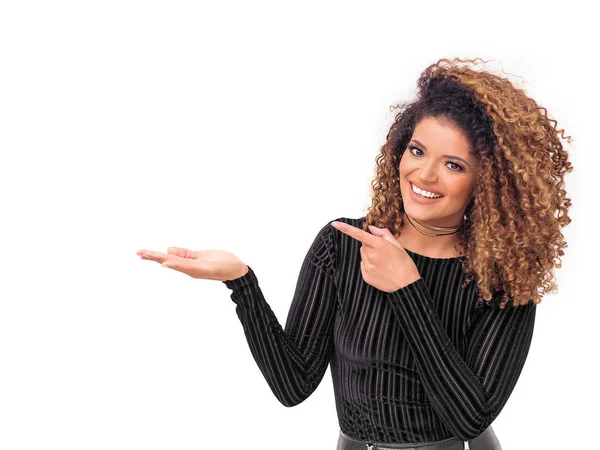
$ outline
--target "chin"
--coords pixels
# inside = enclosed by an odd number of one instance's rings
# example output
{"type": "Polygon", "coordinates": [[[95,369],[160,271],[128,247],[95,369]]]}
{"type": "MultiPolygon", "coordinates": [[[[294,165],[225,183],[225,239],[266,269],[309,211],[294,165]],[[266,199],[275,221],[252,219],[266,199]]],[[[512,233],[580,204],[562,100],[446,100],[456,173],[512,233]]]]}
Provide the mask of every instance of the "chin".
{"type": "Polygon", "coordinates": [[[416,219],[420,220],[427,221],[442,219],[446,217],[445,215],[442,215],[424,212],[420,211],[414,212],[410,210],[405,210],[406,214],[408,214],[411,218],[412,219],[416,219]]]}

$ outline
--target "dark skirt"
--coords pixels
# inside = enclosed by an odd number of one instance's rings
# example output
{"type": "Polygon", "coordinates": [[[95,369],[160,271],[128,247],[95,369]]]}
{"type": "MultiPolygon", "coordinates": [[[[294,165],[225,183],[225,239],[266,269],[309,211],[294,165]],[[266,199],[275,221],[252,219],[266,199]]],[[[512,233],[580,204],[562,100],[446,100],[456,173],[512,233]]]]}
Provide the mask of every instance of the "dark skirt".
{"type": "Polygon", "coordinates": [[[395,449],[414,450],[462,450],[466,449],[473,450],[503,450],[491,426],[489,426],[483,433],[476,437],[467,441],[463,441],[454,437],[439,441],[411,443],[381,443],[357,440],[350,437],[341,432],[338,441],[337,450],[390,450],[395,449]]]}

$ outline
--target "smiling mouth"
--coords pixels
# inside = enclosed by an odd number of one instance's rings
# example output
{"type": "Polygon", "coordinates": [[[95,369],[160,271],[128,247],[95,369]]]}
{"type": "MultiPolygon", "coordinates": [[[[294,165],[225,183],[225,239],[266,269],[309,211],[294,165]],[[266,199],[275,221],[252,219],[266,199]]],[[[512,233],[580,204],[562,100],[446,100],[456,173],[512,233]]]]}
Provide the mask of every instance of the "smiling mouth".
{"type": "Polygon", "coordinates": [[[441,198],[444,196],[440,194],[433,194],[436,196],[430,197],[431,196],[422,195],[422,194],[418,192],[413,188],[416,188],[420,190],[422,190],[416,186],[411,182],[409,180],[409,187],[413,193],[417,195],[422,198],[431,199],[436,199],[441,198]]]}

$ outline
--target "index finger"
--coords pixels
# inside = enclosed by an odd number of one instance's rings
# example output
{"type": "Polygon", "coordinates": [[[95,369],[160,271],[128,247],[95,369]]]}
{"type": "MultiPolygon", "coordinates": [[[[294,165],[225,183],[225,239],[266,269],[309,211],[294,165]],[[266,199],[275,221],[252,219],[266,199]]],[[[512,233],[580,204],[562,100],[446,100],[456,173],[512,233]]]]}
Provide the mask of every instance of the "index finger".
{"type": "Polygon", "coordinates": [[[333,221],[331,224],[335,228],[368,246],[374,248],[376,247],[376,244],[380,242],[380,238],[369,233],[361,229],[345,223],[333,221]]]}

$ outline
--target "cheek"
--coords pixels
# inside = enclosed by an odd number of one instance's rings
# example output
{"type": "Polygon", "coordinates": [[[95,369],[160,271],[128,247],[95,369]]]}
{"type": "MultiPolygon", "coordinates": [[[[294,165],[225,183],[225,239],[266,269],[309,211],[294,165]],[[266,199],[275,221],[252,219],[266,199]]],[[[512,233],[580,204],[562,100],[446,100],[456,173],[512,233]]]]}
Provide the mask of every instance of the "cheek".
{"type": "Polygon", "coordinates": [[[406,170],[410,170],[410,164],[405,156],[403,156],[407,153],[404,153],[404,154],[400,161],[399,166],[399,171],[401,176],[402,176],[408,171],[406,170]]]}
{"type": "Polygon", "coordinates": [[[449,187],[449,193],[454,197],[460,198],[462,197],[466,198],[470,198],[472,193],[473,188],[473,184],[471,179],[466,177],[457,177],[446,185],[450,186],[449,187]]]}

